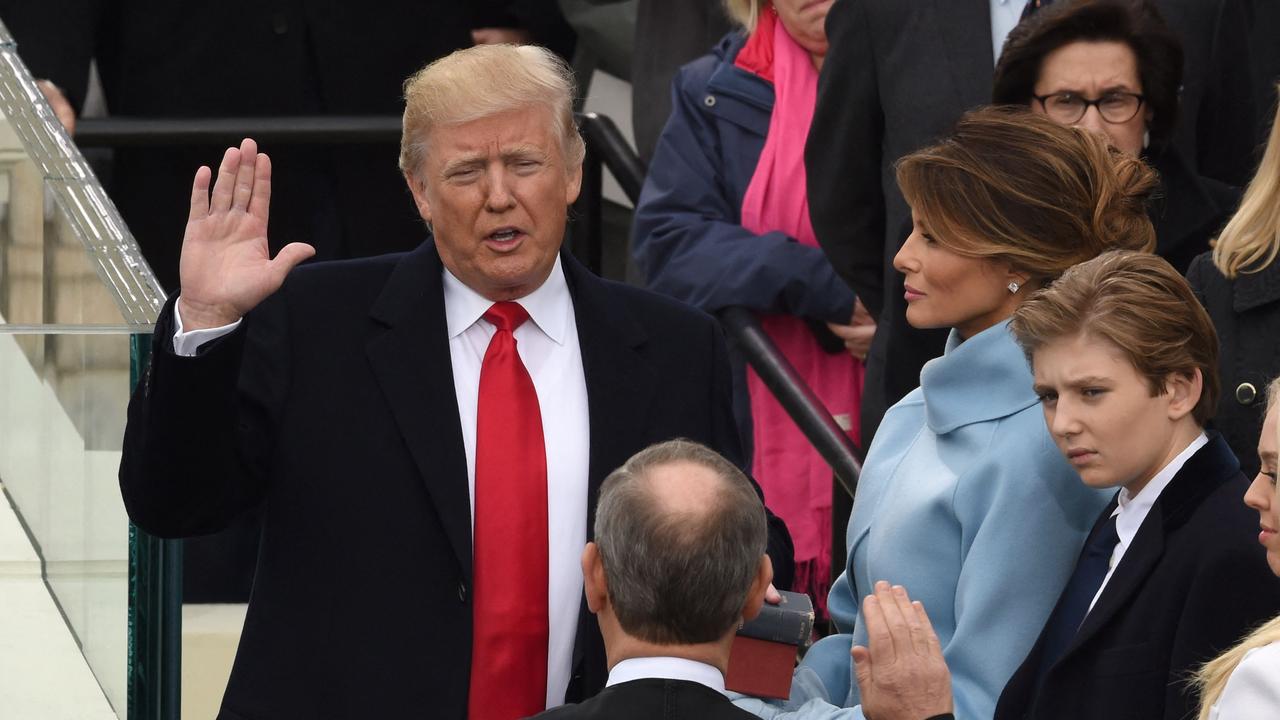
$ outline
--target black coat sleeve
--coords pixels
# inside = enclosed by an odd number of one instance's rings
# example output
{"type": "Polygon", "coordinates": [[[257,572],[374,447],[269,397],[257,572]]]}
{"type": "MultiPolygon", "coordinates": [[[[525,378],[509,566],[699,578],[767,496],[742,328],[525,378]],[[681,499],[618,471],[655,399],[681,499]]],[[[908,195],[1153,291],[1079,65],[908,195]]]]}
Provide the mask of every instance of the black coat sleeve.
{"type": "Polygon", "coordinates": [[[248,315],[234,332],[202,346],[195,357],[178,357],[172,350],[174,299],[170,300],[156,324],[151,363],[134,392],[129,405],[119,477],[124,504],[133,523],[159,537],[183,537],[220,531],[265,496],[276,422],[287,388],[288,350],[279,293],[248,315]]]}
{"type": "Polygon", "coordinates": [[[883,121],[871,36],[863,4],[852,0],[842,0],[831,7],[826,23],[829,51],[820,74],[817,103],[805,151],[805,162],[811,219],[817,238],[834,266],[874,316],[879,316],[883,305],[885,247],[885,201],[881,184],[883,121]]]}

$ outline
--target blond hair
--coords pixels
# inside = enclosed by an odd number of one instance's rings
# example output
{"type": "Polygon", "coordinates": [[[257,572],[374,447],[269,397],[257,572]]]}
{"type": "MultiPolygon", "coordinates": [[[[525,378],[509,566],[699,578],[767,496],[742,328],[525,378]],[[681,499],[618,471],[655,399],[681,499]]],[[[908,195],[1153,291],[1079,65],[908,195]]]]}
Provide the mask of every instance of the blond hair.
{"type": "Polygon", "coordinates": [[[1176,374],[1191,378],[1198,369],[1202,377],[1202,393],[1191,414],[1202,427],[1213,417],[1219,392],[1218,343],[1213,324],[1183,276],[1161,257],[1130,251],[1110,251],[1067,270],[1056,282],[1032,295],[1014,311],[1009,328],[1029,360],[1049,341],[1084,334],[1103,340],[1114,346],[1147,381],[1152,397],[1164,393],[1168,376],[1176,374]]]}
{"type": "Polygon", "coordinates": [[[559,125],[558,141],[567,169],[580,167],[585,155],[585,145],[574,121],[572,106],[575,90],[572,70],[552,52],[539,46],[498,44],[476,46],[456,51],[427,65],[408,78],[404,84],[404,108],[399,166],[402,172],[408,175],[419,173],[426,155],[429,135],[436,126],[460,124],[505,112],[543,107],[559,125]]]}
{"type": "Polygon", "coordinates": [[[1213,246],[1213,262],[1227,279],[1234,279],[1242,272],[1247,273],[1258,272],[1270,265],[1280,253],[1280,108],[1275,116],[1265,152],[1257,171],[1245,191],[1240,207],[1222,231],[1213,246]]]}
{"type": "Polygon", "coordinates": [[[767,0],[723,0],[723,7],[730,20],[740,26],[749,34],[755,31],[758,24],[760,14],[767,0]]]}
{"type": "Polygon", "coordinates": [[[1102,138],[1087,130],[1064,126],[1020,107],[988,107],[965,113],[948,139],[903,157],[897,164],[897,180],[910,208],[925,217],[937,242],[960,255],[1005,262],[1014,270],[1026,273],[1038,285],[1046,284],[1068,268],[1112,248],[1151,251],[1155,246],[1155,232],[1146,210],[1146,203],[1158,180],[1154,171],[1137,159],[1115,150],[1102,138]]]}
{"type": "MultiPolygon", "coordinates": [[[[1256,629],[1235,646],[1207,663],[1194,675],[1193,682],[1199,689],[1201,703],[1197,718],[1201,720],[1208,720],[1213,706],[1220,698],[1230,676],[1239,665],[1248,652],[1280,641],[1280,615],[1256,629]]],[[[1280,404],[1280,377],[1269,385],[1267,392],[1269,413],[1280,404]]]]}

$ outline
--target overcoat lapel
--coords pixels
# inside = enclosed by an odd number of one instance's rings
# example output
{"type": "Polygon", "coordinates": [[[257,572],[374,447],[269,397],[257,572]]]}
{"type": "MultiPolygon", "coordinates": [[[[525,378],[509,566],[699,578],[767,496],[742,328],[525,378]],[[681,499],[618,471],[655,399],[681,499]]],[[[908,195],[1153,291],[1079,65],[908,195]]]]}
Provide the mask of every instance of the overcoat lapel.
{"type": "Polygon", "coordinates": [[[644,437],[653,394],[658,391],[658,379],[653,369],[637,351],[647,338],[645,331],[625,310],[616,296],[607,292],[604,281],[590,273],[567,252],[561,252],[562,263],[573,300],[588,398],[590,436],[589,442],[588,501],[588,538],[592,538],[596,501],[603,478],[627,460],[635,446],[635,439],[644,437]]]}
{"type": "Polygon", "coordinates": [[[989,102],[994,74],[993,46],[991,32],[989,0],[934,0],[934,16],[939,23],[932,37],[940,38],[945,49],[959,106],[963,110],[989,102]]]}
{"type": "Polygon", "coordinates": [[[1219,433],[1211,432],[1207,443],[1191,456],[1170,481],[1149,512],[1093,609],[1086,617],[1080,629],[1064,654],[1064,658],[1100,631],[1112,617],[1127,607],[1164,554],[1166,537],[1182,526],[1209,494],[1239,473],[1239,463],[1219,433]]]}
{"type": "Polygon", "coordinates": [[[371,312],[372,327],[366,350],[374,375],[383,392],[457,558],[465,582],[470,586],[472,575],[471,515],[466,460],[453,379],[443,297],[442,266],[433,242],[429,240],[398,263],[371,312]]]}

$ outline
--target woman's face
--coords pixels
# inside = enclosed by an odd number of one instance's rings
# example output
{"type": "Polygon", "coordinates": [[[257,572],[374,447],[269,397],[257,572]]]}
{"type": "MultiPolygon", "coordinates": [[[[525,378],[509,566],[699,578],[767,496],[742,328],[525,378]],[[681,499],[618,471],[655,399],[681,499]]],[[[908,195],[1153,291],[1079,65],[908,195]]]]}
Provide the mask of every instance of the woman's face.
{"type": "MultiPolygon", "coordinates": [[[[1076,106],[1080,100],[1091,101],[1102,99],[1118,111],[1133,100],[1127,96],[1143,94],[1136,55],[1128,45],[1113,41],[1077,41],[1060,47],[1045,57],[1033,93],[1037,97],[1054,96],[1042,102],[1033,98],[1030,105],[1032,111],[1062,122],[1061,113],[1055,111],[1054,104],[1069,108],[1076,106]]],[[[1143,140],[1151,115],[1144,102],[1128,121],[1117,123],[1105,121],[1099,106],[1087,107],[1082,117],[1073,124],[1105,135],[1115,147],[1136,157],[1143,149],[1143,140]]]]}
{"type": "Polygon", "coordinates": [[[827,52],[828,46],[825,30],[825,19],[834,0],[774,0],[774,5],[779,19],[791,37],[815,59],[815,65],[820,65],[827,52]]]}
{"type": "Polygon", "coordinates": [[[1277,429],[1280,403],[1273,403],[1265,418],[1258,446],[1261,468],[1245,495],[1245,503],[1259,513],[1260,531],[1258,541],[1265,547],[1267,560],[1272,572],[1280,577],[1280,502],[1277,497],[1277,471],[1280,440],[1277,429]]]}
{"type": "Polygon", "coordinates": [[[906,316],[912,326],[918,328],[939,328],[954,327],[966,339],[1008,318],[1029,288],[1016,293],[1010,292],[1008,285],[1013,280],[1025,285],[1025,279],[994,261],[963,256],[940,244],[929,228],[927,218],[913,210],[913,227],[910,235],[894,259],[894,268],[905,275],[905,298],[908,304],[906,316]]]}

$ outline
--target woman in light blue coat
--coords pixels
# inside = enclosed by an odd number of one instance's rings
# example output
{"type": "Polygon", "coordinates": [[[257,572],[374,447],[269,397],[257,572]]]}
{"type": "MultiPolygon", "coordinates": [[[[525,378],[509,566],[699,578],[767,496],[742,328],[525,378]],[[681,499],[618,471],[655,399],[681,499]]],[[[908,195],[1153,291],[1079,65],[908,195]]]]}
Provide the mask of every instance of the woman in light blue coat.
{"type": "MultiPolygon", "coordinates": [[[[829,596],[830,613],[842,633],[824,639],[810,649],[796,675],[788,707],[803,717],[863,717],[850,648],[868,644],[861,603],[880,579],[903,587],[926,607],[952,675],[955,717],[971,720],[990,718],[1001,690],[1034,642],[1070,574],[1084,538],[1108,496],[1085,487],[1055,447],[1047,431],[1026,360],[1007,328],[1009,316],[1028,294],[1077,263],[1113,248],[1151,250],[1155,236],[1144,204],[1157,179],[1149,168],[1108,148],[1103,138],[1011,109],[983,109],[964,116],[952,137],[901,160],[897,178],[913,211],[913,230],[894,262],[905,277],[908,321],[915,327],[952,327],[945,354],[924,366],[919,387],[887,412],[868,453],[848,530],[848,565],[829,596]]],[[[790,715],[756,700],[739,703],[765,717],[790,715]]]]}

